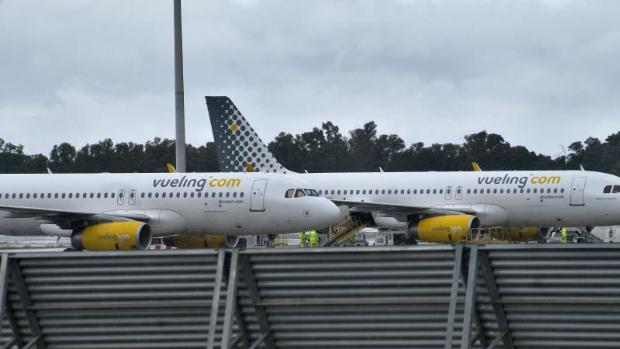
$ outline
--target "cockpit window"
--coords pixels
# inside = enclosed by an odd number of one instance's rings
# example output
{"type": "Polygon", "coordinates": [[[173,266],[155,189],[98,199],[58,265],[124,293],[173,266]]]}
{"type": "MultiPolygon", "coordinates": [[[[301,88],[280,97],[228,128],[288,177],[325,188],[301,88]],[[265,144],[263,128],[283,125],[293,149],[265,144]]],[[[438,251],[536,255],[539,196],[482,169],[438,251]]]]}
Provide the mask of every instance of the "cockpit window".
{"type": "Polygon", "coordinates": [[[311,196],[316,196],[318,197],[319,195],[317,191],[313,189],[304,189],[304,190],[306,194],[306,195],[311,196]]]}
{"type": "Polygon", "coordinates": [[[620,185],[614,185],[613,188],[613,193],[620,193],[620,185]]]}
{"type": "Polygon", "coordinates": [[[295,193],[295,197],[302,197],[306,195],[302,189],[296,189],[295,193]]]}
{"type": "Polygon", "coordinates": [[[611,185],[607,185],[609,186],[605,186],[603,192],[604,193],[611,193],[612,187],[611,185]]]}
{"type": "Polygon", "coordinates": [[[296,189],[288,189],[285,194],[285,198],[292,198],[294,196],[295,190],[296,189]]]}

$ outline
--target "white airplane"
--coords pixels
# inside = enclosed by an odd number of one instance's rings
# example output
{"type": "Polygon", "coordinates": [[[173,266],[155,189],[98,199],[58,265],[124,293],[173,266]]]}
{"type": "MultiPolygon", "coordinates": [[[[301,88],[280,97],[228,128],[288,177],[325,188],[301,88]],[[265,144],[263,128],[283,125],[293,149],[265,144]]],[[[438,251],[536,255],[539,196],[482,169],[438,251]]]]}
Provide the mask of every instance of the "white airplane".
{"type": "Polygon", "coordinates": [[[238,241],[238,235],[288,232],[324,228],[338,221],[341,212],[332,202],[322,197],[303,179],[272,173],[172,173],[146,174],[36,174],[0,175],[0,233],[4,235],[37,235],[70,236],[74,249],[99,250],[127,250],[148,248],[153,237],[181,234],[197,235],[208,234],[221,234],[232,238],[227,242],[238,241]],[[286,195],[292,191],[294,195],[286,195]]]}
{"type": "MultiPolygon", "coordinates": [[[[390,172],[346,173],[299,173],[294,176],[305,179],[323,195],[336,203],[350,206],[353,212],[369,212],[378,226],[396,229],[406,229],[420,240],[438,242],[450,242],[463,241],[472,228],[501,226],[506,228],[519,239],[530,239],[539,233],[537,228],[560,226],[620,225],[620,178],[612,175],[589,171],[470,171],[464,172],[390,172]]],[[[246,166],[258,171],[294,174],[278,162],[237,108],[228,97],[206,97],[207,104],[221,169],[225,171],[243,171],[246,166]]]]}

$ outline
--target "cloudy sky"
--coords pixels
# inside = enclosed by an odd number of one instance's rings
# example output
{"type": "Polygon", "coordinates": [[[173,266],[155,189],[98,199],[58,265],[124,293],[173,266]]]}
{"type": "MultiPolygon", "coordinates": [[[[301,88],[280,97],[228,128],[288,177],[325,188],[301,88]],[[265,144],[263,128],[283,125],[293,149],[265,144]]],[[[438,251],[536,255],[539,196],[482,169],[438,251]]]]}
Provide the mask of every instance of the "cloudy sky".
{"type": "MultiPolygon", "coordinates": [[[[212,140],[204,99],[205,95],[229,95],[266,141],[272,140],[280,131],[300,133],[331,119],[346,132],[374,119],[382,133],[397,133],[408,142],[462,142],[464,135],[484,129],[501,134],[509,141],[551,155],[561,154],[561,146],[591,136],[603,138],[620,130],[620,1],[541,0],[537,1],[436,1],[432,0],[322,1],[259,0],[215,1],[187,0],[183,1],[187,140],[196,145],[212,140]]],[[[0,0],[0,138],[24,145],[26,153],[48,153],[53,145],[65,141],[79,146],[109,137],[116,141],[144,141],[157,136],[174,138],[174,86],[172,1],[79,0],[67,1],[0,0]]]]}

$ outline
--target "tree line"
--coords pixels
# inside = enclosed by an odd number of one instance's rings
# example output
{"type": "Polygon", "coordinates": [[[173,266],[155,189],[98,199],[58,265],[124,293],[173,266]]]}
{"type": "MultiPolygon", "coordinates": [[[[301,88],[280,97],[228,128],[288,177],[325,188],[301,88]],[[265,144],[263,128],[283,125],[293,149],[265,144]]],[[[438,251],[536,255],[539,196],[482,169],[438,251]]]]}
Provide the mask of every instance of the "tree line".
{"type": "MultiPolygon", "coordinates": [[[[513,146],[500,135],[483,131],[465,136],[462,144],[447,143],[426,145],[420,142],[407,146],[402,138],[395,134],[378,134],[376,123],[370,121],[361,128],[353,129],[345,136],[333,122],[326,122],[310,131],[295,135],[281,132],[268,146],[280,162],[290,170],[314,172],[379,171],[379,167],[386,171],[471,171],[471,162],[476,160],[484,170],[548,170],[579,169],[582,165],[585,169],[620,175],[620,132],[610,135],[603,141],[593,137],[573,142],[563,154],[555,157],[534,152],[521,145],[513,146]]],[[[78,149],[69,143],[61,143],[53,146],[48,157],[42,154],[29,155],[24,153],[23,146],[6,142],[0,138],[0,173],[46,173],[48,168],[55,173],[90,173],[107,172],[120,173],[143,172],[166,172],[166,162],[174,163],[175,151],[174,140],[157,138],[144,144],[129,142],[114,143],[110,138],[93,144],[87,144],[78,149]]],[[[208,172],[219,171],[215,143],[209,142],[200,146],[187,145],[187,171],[192,172],[208,172]]]]}

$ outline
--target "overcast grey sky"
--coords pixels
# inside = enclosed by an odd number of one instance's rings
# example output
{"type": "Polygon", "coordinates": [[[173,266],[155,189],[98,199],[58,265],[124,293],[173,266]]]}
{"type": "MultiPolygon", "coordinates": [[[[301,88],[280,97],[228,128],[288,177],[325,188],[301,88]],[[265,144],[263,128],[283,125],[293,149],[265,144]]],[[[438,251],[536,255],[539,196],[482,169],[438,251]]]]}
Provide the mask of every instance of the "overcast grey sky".
{"type": "MultiPolygon", "coordinates": [[[[464,135],[484,129],[503,135],[509,142],[554,156],[561,152],[560,145],[591,136],[603,138],[620,130],[620,1],[501,1],[385,1],[254,1],[183,1],[187,141],[196,145],[212,140],[204,99],[205,95],[229,95],[266,141],[272,140],[280,131],[300,133],[331,119],[346,132],[374,119],[382,133],[398,133],[407,143],[462,142],[464,135]]],[[[145,141],[156,136],[174,138],[174,90],[172,1],[79,0],[67,1],[0,0],[0,138],[24,145],[26,153],[49,153],[52,145],[65,141],[80,146],[109,137],[116,141],[145,141]]]]}

